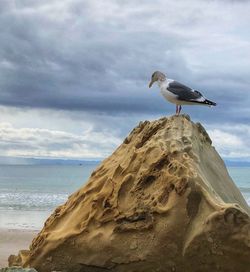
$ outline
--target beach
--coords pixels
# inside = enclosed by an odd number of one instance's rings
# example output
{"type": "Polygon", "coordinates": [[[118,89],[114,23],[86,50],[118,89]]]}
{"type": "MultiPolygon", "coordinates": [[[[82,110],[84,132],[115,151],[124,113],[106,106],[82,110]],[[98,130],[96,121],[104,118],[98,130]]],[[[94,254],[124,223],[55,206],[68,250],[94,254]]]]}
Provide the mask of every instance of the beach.
{"type": "Polygon", "coordinates": [[[16,254],[21,249],[28,249],[29,246],[31,242],[34,237],[38,232],[38,230],[16,229],[11,229],[1,228],[0,231],[0,267],[4,267],[8,266],[8,258],[12,253],[16,254]]]}

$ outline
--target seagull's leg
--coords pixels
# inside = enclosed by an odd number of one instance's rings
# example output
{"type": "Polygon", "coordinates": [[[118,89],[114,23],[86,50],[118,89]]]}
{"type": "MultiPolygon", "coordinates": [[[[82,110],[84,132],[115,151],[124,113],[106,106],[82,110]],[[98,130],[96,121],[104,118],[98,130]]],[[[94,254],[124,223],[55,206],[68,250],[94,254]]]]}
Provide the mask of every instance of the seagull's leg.
{"type": "Polygon", "coordinates": [[[178,114],[180,114],[182,107],[183,106],[179,105],[179,110],[178,114]]]}
{"type": "Polygon", "coordinates": [[[182,108],[181,105],[176,105],[176,115],[179,115],[182,108]]]}
{"type": "Polygon", "coordinates": [[[176,113],[178,116],[181,110],[181,105],[176,105],[176,113]]]}

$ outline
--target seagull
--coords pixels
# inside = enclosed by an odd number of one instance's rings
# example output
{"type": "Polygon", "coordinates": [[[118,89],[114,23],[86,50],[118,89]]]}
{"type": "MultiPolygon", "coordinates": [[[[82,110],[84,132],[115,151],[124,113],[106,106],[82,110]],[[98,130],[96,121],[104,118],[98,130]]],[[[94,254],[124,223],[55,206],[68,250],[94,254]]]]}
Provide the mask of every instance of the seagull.
{"type": "Polygon", "coordinates": [[[177,81],[171,79],[167,79],[166,75],[159,71],[155,71],[152,75],[151,80],[149,84],[149,88],[151,88],[155,81],[156,82],[157,82],[162,94],[165,99],[172,103],[176,104],[176,114],[179,115],[181,111],[182,107],[182,105],[205,105],[210,107],[212,106],[216,106],[216,103],[211,101],[207,99],[198,91],[186,86],[182,84],[177,81]]]}

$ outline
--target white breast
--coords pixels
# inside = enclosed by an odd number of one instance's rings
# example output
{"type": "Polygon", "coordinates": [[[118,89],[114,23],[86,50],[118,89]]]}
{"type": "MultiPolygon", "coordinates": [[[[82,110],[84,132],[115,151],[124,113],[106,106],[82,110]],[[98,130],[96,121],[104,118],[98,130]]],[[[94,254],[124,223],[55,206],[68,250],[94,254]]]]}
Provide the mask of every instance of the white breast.
{"type": "Polygon", "coordinates": [[[177,100],[177,96],[174,94],[168,91],[167,88],[169,84],[170,83],[174,80],[168,79],[166,81],[162,82],[159,83],[160,91],[164,98],[170,102],[176,104],[178,104],[179,101],[177,100]]]}

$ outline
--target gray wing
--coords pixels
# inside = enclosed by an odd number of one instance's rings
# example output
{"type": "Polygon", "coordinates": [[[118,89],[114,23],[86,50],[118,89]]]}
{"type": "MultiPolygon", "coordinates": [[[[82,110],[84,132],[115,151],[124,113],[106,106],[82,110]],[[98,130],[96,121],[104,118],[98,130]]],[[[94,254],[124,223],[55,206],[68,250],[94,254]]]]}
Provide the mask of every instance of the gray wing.
{"type": "Polygon", "coordinates": [[[167,90],[178,96],[179,101],[180,100],[187,101],[195,101],[203,97],[201,93],[186,86],[176,81],[174,81],[168,84],[167,90]]]}

